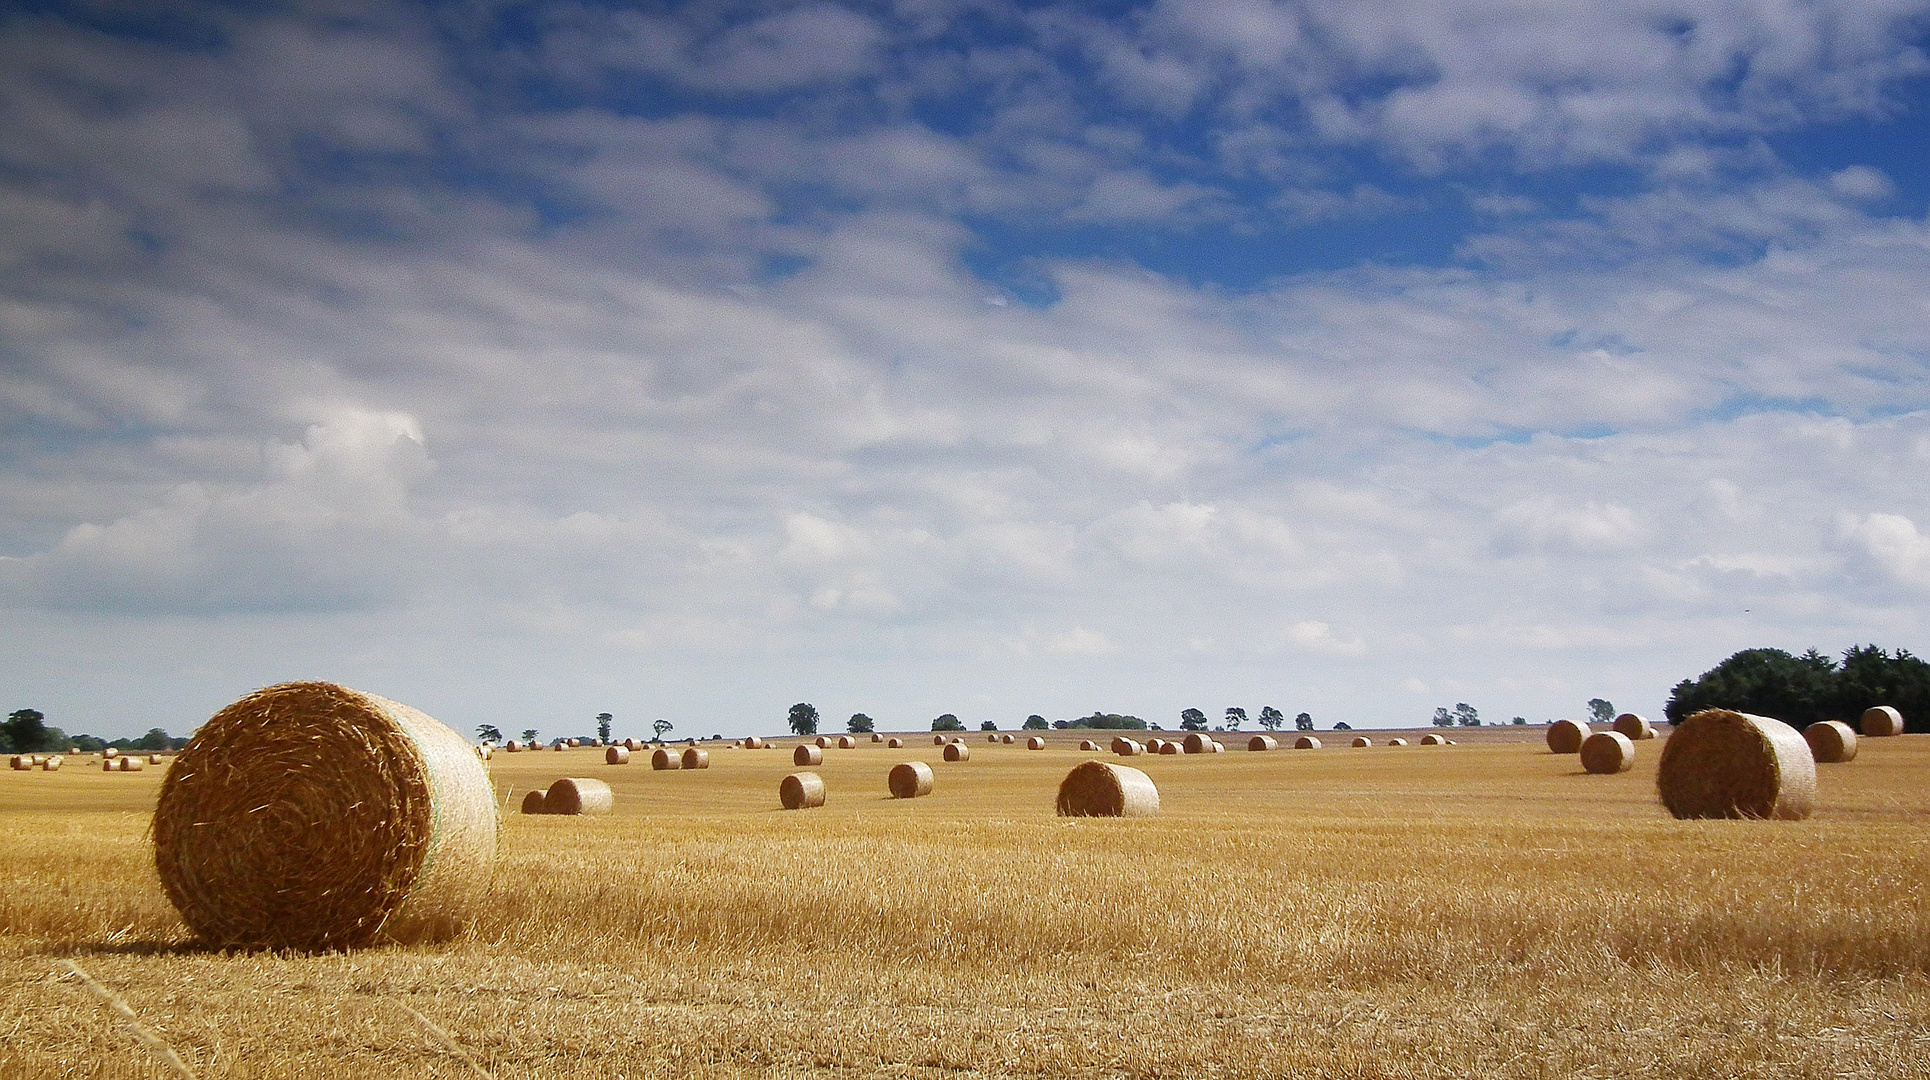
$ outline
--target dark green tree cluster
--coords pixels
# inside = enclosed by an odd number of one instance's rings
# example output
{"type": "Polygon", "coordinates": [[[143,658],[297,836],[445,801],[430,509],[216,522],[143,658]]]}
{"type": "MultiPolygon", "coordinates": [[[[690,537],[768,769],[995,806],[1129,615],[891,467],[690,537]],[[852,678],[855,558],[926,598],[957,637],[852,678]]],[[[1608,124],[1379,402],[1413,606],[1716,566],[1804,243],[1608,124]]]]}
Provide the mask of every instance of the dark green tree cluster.
{"type": "Polygon", "coordinates": [[[1116,714],[1108,714],[1098,711],[1089,716],[1078,718],[1069,722],[1066,726],[1072,728],[1127,730],[1144,730],[1148,728],[1147,722],[1135,716],[1116,714]]]}
{"type": "Polygon", "coordinates": [[[947,713],[939,716],[932,721],[931,730],[935,732],[960,731],[966,730],[965,726],[955,714],[947,713]]]}
{"type": "Polygon", "coordinates": [[[1036,714],[1032,714],[1026,718],[1022,725],[1022,730],[1047,730],[1051,727],[1043,716],[1036,714]]]}
{"type": "Polygon", "coordinates": [[[1186,708],[1180,715],[1180,730],[1189,731],[1204,731],[1207,727],[1207,719],[1204,713],[1196,708],[1186,708]]]}
{"type": "Polygon", "coordinates": [[[866,714],[860,712],[852,715],[847,722],[847,732],[855,734],[868,734],[875,731],[875,721],[866,714]]]}
{"type": "Polygon", "coordinates": [[[1903,715],[1908,732],[1930,732],[1930,665],[1902,648],[1891,653],[1874,644],[1847,649],[1840,665],[1813,648],[1796,657],[1780,649],[1762,648],[1739,651],[1696,679],[1682,681],[1674,687],[1664,713],[1674,724],[1705,708],[1724,708],[1779,719],[1801,729],[1821,720],[1838,719],[1855,726],[1865,710],[1875,705],[1891,705],[1903,715]]]}
{"type": "Polygon", "coordinates": [[[790,707],[787,720],[789,728],[798,736],[816,735],[820,716],[813,704],[801,702],[790,707]]]}
{"type": "Polygon", "coordinates": [[[158,751],[179,750],[187,744],[188,738],[171,736],[162,728],[153,728],[138,738],[121,738],[110,740],[86,734],[68,735],[58,727],[47,725],[44,714],[38,710],[29,708],[12,711],[0,725],[0,753],[34,753],[61,752],[71,748],[92,753],[111,747],[121,750],[158,751]]]}

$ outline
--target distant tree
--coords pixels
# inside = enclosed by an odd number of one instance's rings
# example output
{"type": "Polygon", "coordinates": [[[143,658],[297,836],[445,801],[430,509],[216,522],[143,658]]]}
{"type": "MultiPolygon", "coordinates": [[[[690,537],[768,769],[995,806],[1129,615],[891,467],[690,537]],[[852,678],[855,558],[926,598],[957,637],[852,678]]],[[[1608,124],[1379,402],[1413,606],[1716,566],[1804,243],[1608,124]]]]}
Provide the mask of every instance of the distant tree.
{"type": "Polygon", "coordinates": [[[488,724],[477,725],[478,740],[494,743],[499,743],[503,742],[502,734],[496,726],[488,724]]]}
{"type": "Polygon", "coordinates": [[[4,749],[16,753],[29,753],[45,749],[48,735],[44,714],[33,708],[24,708],[11,712],[6,721],[0,723],[0,736],[4,736],[6,744],[4,749]]]}
{"type": "Polygon", "coordinates": [[[1047,730],[1050,726],[1044,717],[1034,714],[1027,717],[1022,726],[1022,730],[1047,730]]]}
{"type": "Polygon", "coordinates": [[[1893,655],[1873,644],[1848,649],[1837,673],[1829,710],[1835,718],[1854,722],[1871,706],[1889,705],[1898,709],[1905,717],[1907,729],[1913,732],[1930,731],[1930,664],[1901,648],[1893,655]]]}
{"type": "Polygon", "coordinates": [[[1829,717],[1837,698],[1835,663],[1812,648],[1798,658],[1781,649],[1760,648],[1739,651],[1696,679],[1682,681],[1674,687],[1664,712],[1674,724],[1705,708],[1722,708],[1779,719],[1799,728],[1829,717]]]}
{"type": "Polygon", "coordinates": [[[1055,729],[1063,730],[1069,727],[1073,726],[1072,722],[1065,719],[1060,719],[1052,722],[1051,726],[1055,729]]]}
{"type": "Polygon", "coordinates": [[[980,729],[982,731],[998,731],[997,723],[989,719],[982,722],[980,729]]]}
{"type": "Polygon", "coordinates": [[[1313,720],[1309,713],[1305,712],[1301,712],[1296,715],[1294,719],[1294,725],[1297,731],[1311,731],[1315,729],[1315,725],[1313,720]]]}
{"type": "Polygon", "coordinates": [[[867,715],[860,712],[852,715],[847,722],[847,731],[851,733],[872,733],[875,729],[875,722],[867,715]]]}
{"type": "Polygon", "coordinates": [[[1346,722],[1345,721],[1334,723],[1333,730],[1342,731],[1352,730],[1351,725],[1346,722]]]}
{"type": "Polygon", "coordinates": [[[146,734],[131,742],[129,749],[143,750],[152,752],[168,750],[172,742],[167,732],[159,728],[152,728],[146,734]]]}
{"type": "Polygon", "coordinates": [[[1117,714],[1107,714],[1096,710],[1091,716],[1079,718],[1067,725],[1074,728],[1146,730],[1160,730],[1157,724],[1148,725],[1148,722],[1134,716],[1117,714]]]}
{"type": "Polygon", "coordinates": [[[812,704],[800,702],[790,707],[787,721],[791,730],[798,736],[816,735],[820,718],[818,710],[812,704]]]}
{"type": "Polygon", "coordinates": [[[1432,725],[1438,727],[1451,727],[1454,723],[1454,717],[1446,707],[1436,707],[1432,721],[1432,725]]]}
{"type": "Polygon", "coordinates": [[[935,732],[958,731],[966,730],[965,725],[954,714],[946,713],[939,716],[932,721],[931,730],[935,732]]]}
{"type": "Polygon", "coordinates": [[[1247,719],[1247,714],[1243,707],[1229,707],[1225,712],[1226,723],[1236,726],[1247,719]]]}
{"type": "Polygon", "coordinates": [[[1455,704],[1454,711],[1454,722],[1463,727],[1477,727],[1482,725],[1477,709],[1464,702],[1455,704]]]}
{"type": "Polygon", "coordinates": [[[1201,731],[1207,728],[1207,719],[1204,713],[1196,708],[1183,709],[1180,715],[1180,730],[1201,731]]]}
{"type": "MultiPolygon", "coordinates": [[[[1285,725],[1286,719],[1283,713],[1275,707],[1269,705],[1262,708],[1258,721],[1261,727],[1269,731],[1276,731],[1285,725]]],[[[1237,731],[1237,721],[1229,717],[1229,726],[1237,731]]]]}
{"type": "Polygon", "coordinates": [[[652,721],[651,727],[658,741],[663,740],[667,732],[674,728],[674,724],[664,718],[658,718],[652,721]]]}
{"type": "Polygon", "coordinates": [[[613,721],[613,715],[607,712],[603,712],[596,715],[597,725],[597,735],[600,740],[607,743],[611,737],[613,721]]]}
{"type": "Polygon", "coordinates": [[[538,733],[537,729],[526,729],[521,733],[523,741],[527,744],[533,744],[537,743],[538,733]]]}
{"type": "Polygon", "coordinates": [[[1591,723],[1603,725],[1612,724],[1616,715],[1615,707],[1610,701],[1600,698],[1591,698],[1586,704],[1591,723]]]}
{"type": "Polygon", "coordinates": [[[1519,716],[1514,716],[1510,724],[1517,726],[1524,726],[1528,724],[1528,722],[1525,717],[1519,716]]]}

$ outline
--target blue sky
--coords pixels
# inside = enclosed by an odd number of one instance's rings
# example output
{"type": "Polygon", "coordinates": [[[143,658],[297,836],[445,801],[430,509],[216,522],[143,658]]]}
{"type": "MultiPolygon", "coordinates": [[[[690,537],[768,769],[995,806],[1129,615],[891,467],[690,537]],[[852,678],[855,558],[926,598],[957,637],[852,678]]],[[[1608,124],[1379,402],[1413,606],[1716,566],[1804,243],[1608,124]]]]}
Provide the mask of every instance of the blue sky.
{"type": "Polygon", "coordinates": [[[0,18],[0,688],[72,731],[185,730],[256,685],[325,677],[407,701],[455,724],[576,731],[605,709],[635,732],[662,715],[688,734],[770,731],[795,700],[913,728],[947,711],[977,722],[1124,710],[1171,724],[1183,707],[1308,710],[1321,726],[1414,724],[1461,700],[1495,720],[1575,715],[1590,696],[1657,713],[1670,685],[1745,647],[1926,646],[1930,355],[1929,4],[1161,3],[1111,6],[913,1],[896,4],[22,4],[0,18]]]}

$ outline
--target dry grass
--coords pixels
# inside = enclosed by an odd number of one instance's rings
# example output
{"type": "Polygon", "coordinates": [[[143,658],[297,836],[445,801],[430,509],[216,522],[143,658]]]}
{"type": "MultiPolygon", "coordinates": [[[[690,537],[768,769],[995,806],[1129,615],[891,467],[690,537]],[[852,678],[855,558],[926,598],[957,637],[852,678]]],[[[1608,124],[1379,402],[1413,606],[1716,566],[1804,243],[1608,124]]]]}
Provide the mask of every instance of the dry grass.
{"type": "MultiPolygon", "coordinates": [[[[727,1077],[1745,1077],[1924,1076],[1930,1041],[1930,902],[1917,887],[1930,873],[1929,737],[1878,739],[1820,778],[1817,812],[1806,822],[1673,821],[1656,801],[1653,752],[1624,775],[1589,777],[1536,742],[1467,744],[1454,755],[1227,754],[1136,759],[1161,789],[1161,815],[1131,820],[1057,819],[1053,793],[1079,754],[1068,741],[1038,753],[989,755],[921,799],[891,800],[882,779],[903,754],[868,746],[826,757],[827,805],[787,815],[775,798],[788,754],[717,753],[707,774],[609,770],[617,809],[603,818],[508,817],[499,871],[481,922],[453,943],[322,955],[197,950],[160,892],[145,831],[161,772],[107,777],[92,769],[0,774],[0,1032],[0,1077],[154,1077],[167,1075],[66,971],[73,957],[205,1078],[456,1077],[474,1072],[406,1009],[426,1018],[498,1078],[727,1077]]],[[[497,798],[510,802],[593,760],[587,750],[492,761],[497,798]]]]}

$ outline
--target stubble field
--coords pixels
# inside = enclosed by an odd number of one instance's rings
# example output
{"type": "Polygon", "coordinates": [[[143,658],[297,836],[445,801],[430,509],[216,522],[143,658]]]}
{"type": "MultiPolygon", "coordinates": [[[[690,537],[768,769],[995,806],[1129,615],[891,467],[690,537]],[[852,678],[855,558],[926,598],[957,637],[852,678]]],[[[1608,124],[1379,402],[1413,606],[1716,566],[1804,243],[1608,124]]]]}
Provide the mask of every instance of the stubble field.
{"type": "Polygon", "coordinates": [[[1866,740],[1855,763],[1820,767],[1819,812],[1808,822],[1673,822],[1653,794],[1659,742],[1642,743],[1634,772],[1597,778],[1533,742],[1320,750],[1133,759],[1159,784],[1163,812],[1147,820],[1058,820],[1051,809],[1058,779],[1085,757],[1057,733],[1047,751],[969,741],[972,760],[947,765],[924,735],[906,747],[826,751],[827,806],[784,813],[775,797],[790,751],[713,749],[709,771],[654,773],[645,762],[606,767],[598,750],[497,755],[491,775],[508,803],[562,775],[603,777],[617,790],[617,812],[601,819],[506,816],[490,909],[468,934],[447,945],[316,955],[204,950],[192,945],[155,879],[146,831],[161,773],[0,773],[0,1077],[164,1077],[168,1071],[73,978],[70,959],[119,996],[202,1077],[787,1077],[1154,1076],[1173,1077],[1803,1077],[1930,1076],[1930,910],[1919,888],[1930,872],[1930,736],[1866,740]],[[939,781],[930,798],[888,800],[884,773],[898,760],[930,761],[939,781]]]}

